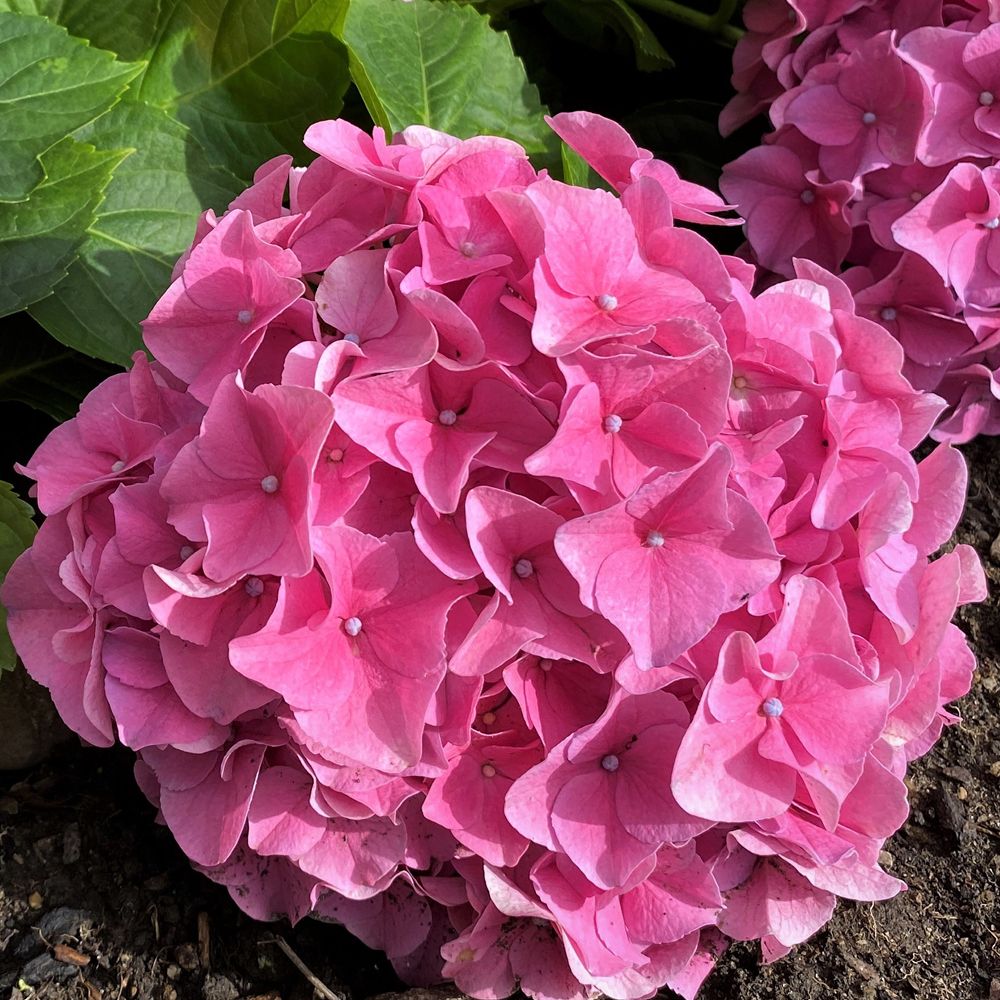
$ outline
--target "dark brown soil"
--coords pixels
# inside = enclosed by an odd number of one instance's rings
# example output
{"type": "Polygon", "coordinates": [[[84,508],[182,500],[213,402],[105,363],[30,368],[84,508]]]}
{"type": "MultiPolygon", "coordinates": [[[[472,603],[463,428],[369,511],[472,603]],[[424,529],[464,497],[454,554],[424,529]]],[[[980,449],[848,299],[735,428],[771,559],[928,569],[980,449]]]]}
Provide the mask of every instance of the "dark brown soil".
{"type": "MultiPolygon", "coordinates": [[[[222,890],[191,870],[132,782],[128,753],[74,749],[30,772],[0,775],[0,998],[15,1000],[310,1000],[314,989],[272,941],[277,932],[329,988],[358,1000],[399,987],[387,963],[334,927],[306,922],[296,928],[258,924],[243,917],[222,890]]],[[[910,890],[886,904],[842,906],[825,930],[772,967],[761,968],[752,946],[733,947],[700,994],[704,1000],[1000,1000],[1000,728],[997,711],[1000,686],[1000,442],[986,438],[965,449],[973,470],[970,504],[956,539],[974,545],[984,558],[994,594],[988,604],[964,609],[958,621],[970,636],[981,663],[971,694],[961,703],[963,725],[950,729],[933,752],[912,767],[912,819],[887,846],[890,870],[908,883],[910,890]]]]}

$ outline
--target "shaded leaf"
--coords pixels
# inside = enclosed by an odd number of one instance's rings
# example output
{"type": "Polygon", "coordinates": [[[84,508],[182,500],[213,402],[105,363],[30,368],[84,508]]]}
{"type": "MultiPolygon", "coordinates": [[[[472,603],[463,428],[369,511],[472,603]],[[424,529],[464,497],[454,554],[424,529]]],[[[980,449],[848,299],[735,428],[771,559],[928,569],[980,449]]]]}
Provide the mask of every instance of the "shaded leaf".
{"type": "Polygon", "coordinates": [[[142,67],[117,61],[113,55],[70,36],[64,29],[41,17],[0,12],[0,135],[4,144],[0,161],[0,201],[23,201],[45,176],[39,156],[72,131],[98,117],[112,106],[142,67]]]}
{"type": "Polygon", "coordinates": [[[191,242],[198,214],[204,206],[222,210],[243,186],[232,174],[210,164],[190,131],[161,110],[130,102],[123,102],[79,134],[100,147],[118,147],[141,140],[141,145],[119,166],[76,260],[52,294],[30,308],[31,313],[56,339],[84,353],[123,365],[141,345],[140,323],[169,284],[173,262],[191,242]]]}
{"type": "Polygon", "coordinates": [[[128,151],[102,151],[67,136],[43,154],[41,160],[46,177],[32,192],[28,200],[14,203],[0,203],[0,288],[0,317],[18,311],[49,294],[54,286],[65,274],[96,215],[96,211],[115,168],[126,155],[128,151]]]}
{"type": "Polygon", "coordinates": [[[114,369],[102,362],[84,357],[60,344],[48,336],[25,316],[23,328],[7,329],[0,341],[0,400],[20,402],[47,414],[60,423],[75,415],[83,398],[97,383],[113,373],[114,369]]]}
{"type": "Polygon", "coordinates": [[[333,30],[343,15],[348,0],[0,0],[9,4],[30,5],[53,18],[74,34],[127,56],[148,60],[146,71],[130,87],[128,99],[156,106],[189,126],[215,163],[223,164],[247,183],[258,164],[280,153],[306,155],[300,140],[310,123],[339,115],[349,80],[346,51],[333,30]]]}
{"type": "MultiPolygon", "coordinates": [[[[0,585],[16,558],[30,545],[36,530],[32,517],[33,509],[18,497],[10,484],[0,481],[0,585]]],[[[6,628],[6,610],[0,603],[0,673],[16,666],[17,658],[6,628]]]]}

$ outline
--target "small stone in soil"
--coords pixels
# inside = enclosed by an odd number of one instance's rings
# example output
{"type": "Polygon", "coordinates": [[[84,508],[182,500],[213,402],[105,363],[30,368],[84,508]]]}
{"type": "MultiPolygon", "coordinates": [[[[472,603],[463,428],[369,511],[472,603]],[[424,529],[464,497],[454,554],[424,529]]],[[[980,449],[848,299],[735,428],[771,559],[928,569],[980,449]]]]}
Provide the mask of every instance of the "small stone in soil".
{"type": "Polygon", "coordinates": [[[38,910],[41,909],[44,903],[44,899],[41,894],[36,890],[29,895],[27,901],[30,908],[34,910],[38,910]]]}
{"type": "Polygon", "coordinates": [[[93,915],[84,910],[68,907],[57,907],[47,912],[38,924],[38,932],[46,941],[55,942],[62,936],[78,938],[82,925],[95,922],[93,915]]]}
{"type": "Polygon", "coordinates": [[[39,985],[50,982],[66,982],[74,978],[77,974],[77,967],[71,964],[63,963],[46,953],[29,961],[21,970],[20,978],[30,985],[39,985]]]}
{"type": "Polygon", "coordinates": [[[211,974],[206,977],[202,987],[203,1000],[238,1000],[240,992],[228,978],[220,975],[211,974]]]}
{"type": "Polygon", "coordinates": [[[81,837],[79,827],[75,822],[67,825],[63,837],[63,862],[68,865],[74,864],[80,860],[81,854],[81,837]]]}
{"type": "Polygon", "coordinates": [[[199,966],[199,961],[194,946],[189,943],[183,943],[175,948],[174,958],[177,964],[182,969],[186,971],[195,971],[199,966]]]}

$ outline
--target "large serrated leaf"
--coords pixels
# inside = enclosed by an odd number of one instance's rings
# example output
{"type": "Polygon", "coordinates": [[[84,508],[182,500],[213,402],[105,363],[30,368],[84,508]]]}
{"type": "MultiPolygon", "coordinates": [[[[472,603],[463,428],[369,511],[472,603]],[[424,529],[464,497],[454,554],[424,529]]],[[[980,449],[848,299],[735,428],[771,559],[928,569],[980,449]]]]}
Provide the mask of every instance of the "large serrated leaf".
{"type": "Polygon", "coordinates": [[[0,11],[0,202],[24,201],[46,175],[38,157],[66,135],[109,110],[142,67],[117,61],[112,53],[96,49],[42,17],[0,11]]]}
{"type": "Polygon", "coordinates": [[[46,176],[26,201],[0,204],[0,317],[15,312],[45,297],[66,273],[96,216],[96,212],[115,168],[129,151],[104,151],[66,137],[43,154],[41,160],[46,176]]]}
{"type": "Polygon", "coordinates": [[[145,73],[132,84],[127,98],[161,108],[189,127],[213,159],[248,182],[259,163],[279,153],[305,154],[301,136],[314,121],[338,116],[349,81],[346,50],[333,32],[349,0],[0,0],[21,9],[35,9],[58,21],[73,34],[132,58],[144,58],[148,63],[145,73]]]}
{"type": "MultiPolygon", "coordinates": [[[[32,508],[18,497],[10,484],[0,481],[0,585],[16,558],[31,544],[36,529],[32,517],[32,508]]],[[[6,624],[6,609],[0,603],[0,672],[15,667],[16,655],[8,634],[6,624]]]]}
{"type": "Polygon", "coordinates": [[[142,145],[119,166],[78,256],[52,295],[31,307],[30,312],[57,340],[86,354],[126,366],[133,352],[141,347],[140,322],[167,287],[175,258],[190,244],[198,214],[204,206],[222,210],[242,186],[232,174],[210,164],[192,133],[164,111],[125,101],[79,134],[88,141],[103,147],[122,146],[142,136],[142,145]]]}
{"type": "Polygon", "coordinates": [[[488,18],[469,7],[423,0],[390,3],[384,0],[351,0],[341,35],[350,50],[351,72],[375,121],[391,132],[413,124],[422,124],[463,137],[485,133],[508,137],[521,143],[529,152],[553,151],[555,143],[543,120],[544,110],[536,88],[530,82],[505,33],[492,30],[488,18]]]}

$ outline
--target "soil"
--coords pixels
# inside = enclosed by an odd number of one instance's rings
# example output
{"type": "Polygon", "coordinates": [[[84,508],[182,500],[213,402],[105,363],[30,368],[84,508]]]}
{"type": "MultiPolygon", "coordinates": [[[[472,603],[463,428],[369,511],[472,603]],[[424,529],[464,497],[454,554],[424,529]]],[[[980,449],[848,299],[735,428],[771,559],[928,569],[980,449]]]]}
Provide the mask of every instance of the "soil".
{"type": "MultiPolygon", "coordinates": [[[[242,916],[224,891],[191,870],[166,830],[153,824],[153,812],[133,783],[129,753],[72,748],[33,770],[0,775],[0,999],[61,1000],[311,1000],[315,989],[274,941],[277,934],[332,993],[358,1000],[401,988],[384,958],[363,948],[340,929],[307,921],[296,927],[258,924],[242,916]]],[[[763,969],[752,945],[732,946],[702,991],[701,1000],[917,1000],[1000,1000],[1000,729],[996,713],[1000,682],[1000,443],[984,438],[964,448],[973,471],[968,508],[955,540],[973,544],[983,557],[993,590],[989,603],[962,609],[958,623],[969,634],[980,664],[971,694],[960,703],[963,723],[948,730],[936,749],[911,767],[911,820],[886,846],[886,866],[909,884],[909,891],[884,904],[841,906],[829,926],[786,958],[763,969]]]]}

